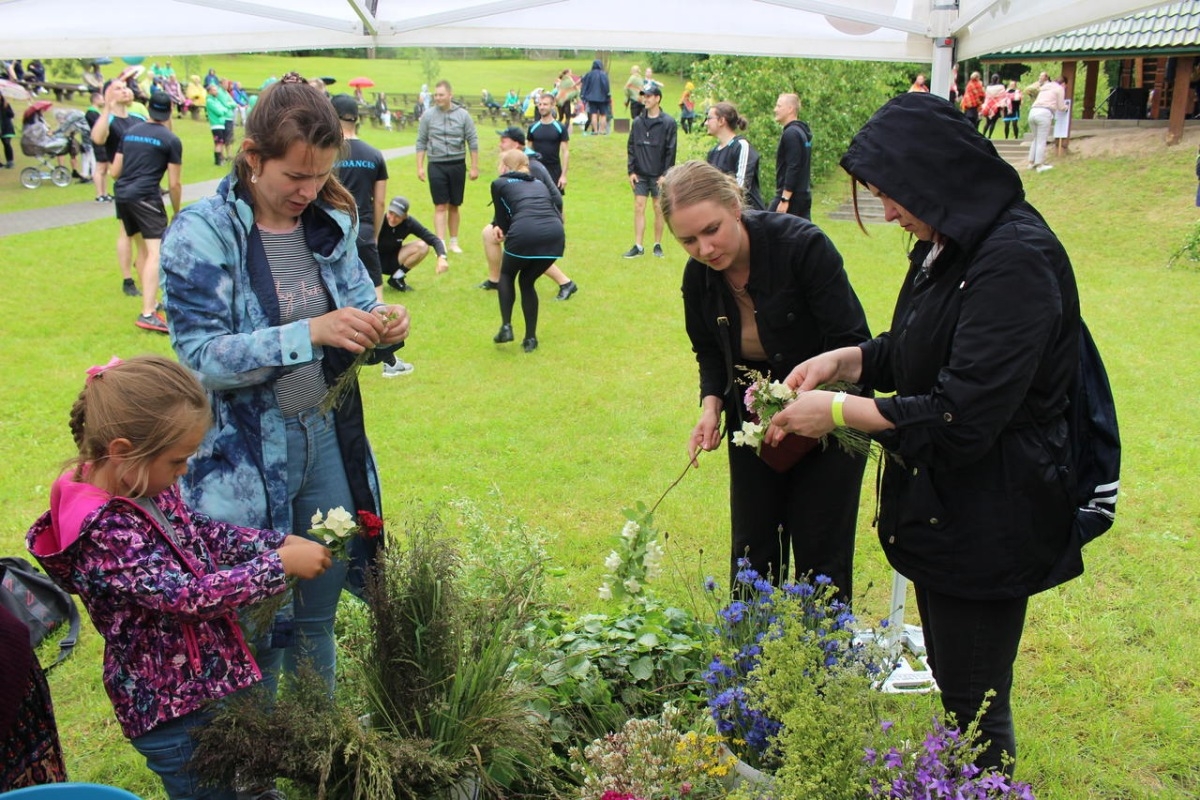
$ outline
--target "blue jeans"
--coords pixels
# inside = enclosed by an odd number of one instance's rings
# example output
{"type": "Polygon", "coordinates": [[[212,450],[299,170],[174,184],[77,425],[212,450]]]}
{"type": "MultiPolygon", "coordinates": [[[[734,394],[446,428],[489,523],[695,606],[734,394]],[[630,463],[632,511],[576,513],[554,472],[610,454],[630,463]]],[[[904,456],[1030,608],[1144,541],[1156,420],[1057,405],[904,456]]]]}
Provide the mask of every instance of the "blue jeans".
{"type": "Polygon", "coordinates": [[[197,774],[190,770],[187,765],[193,755],[194,743],[191,732],[209,722],[208,711],[199,710],[178,718],[165,722],[148,732],[131,740],[134,747],[145,757],[147,766],[161,778],[168,797],[172,800],[235,800],[236,792],[230,787],[213,787],[201,785],[197,774]]]}
{"type": "MultiPolygon", "coordinates": [[[[313,408],[286,420],[289,500],[291,504],[293,534],[313,538],[306,533],[318,508],[324,514],[340,505],[354,515],[353,502],[339,447],[332,413],[322,415],[313,408]]],[[[335,560],[332,567],[317,578],[298,581],[293,592],[295,643],[285,648],[272,647],[269,643],[260,643],[257,660],[265,681],[272,690],[276,688],[280,667],[294,674],[302,662],[309,661],[333,693],[336,669],[336,649],[334,637],[334,617],[348,569],[347,561],[335,560]]]]}

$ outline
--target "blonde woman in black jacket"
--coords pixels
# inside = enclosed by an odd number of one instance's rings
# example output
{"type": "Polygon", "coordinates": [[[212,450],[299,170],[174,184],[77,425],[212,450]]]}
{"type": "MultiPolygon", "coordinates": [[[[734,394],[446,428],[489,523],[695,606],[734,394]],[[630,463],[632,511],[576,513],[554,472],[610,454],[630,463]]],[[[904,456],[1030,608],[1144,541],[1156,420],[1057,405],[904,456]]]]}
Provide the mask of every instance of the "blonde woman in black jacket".
{"type": "Polygon", "coordinates": [[[847,602],[852,597],[853,558],[859,494],[865,460],[834,447],[813,449],[789,467],[773,459],[772,467],[750,447],[732,445],[732,436],[748,418],[736,368],[743,365],[779,381],[804,360],[830,348],[856,344],[870,338],[865,314],[845,272],[839,252],[819,228],[800,217],[744,209],[741,191],[733,177],[704,162],[690,161],[671,169],[662,181],[661,207],[673,234],[690,256],[684,270],[682,288],[686,327],[699,367],[701,416],[689,439],[690,455],[719,448],[723,418],[729,445],[731,541],[730,574],[736,573],[738,559],[747,558],[752,569],[777,581],[808,574],[829,576],[847,602]]]}

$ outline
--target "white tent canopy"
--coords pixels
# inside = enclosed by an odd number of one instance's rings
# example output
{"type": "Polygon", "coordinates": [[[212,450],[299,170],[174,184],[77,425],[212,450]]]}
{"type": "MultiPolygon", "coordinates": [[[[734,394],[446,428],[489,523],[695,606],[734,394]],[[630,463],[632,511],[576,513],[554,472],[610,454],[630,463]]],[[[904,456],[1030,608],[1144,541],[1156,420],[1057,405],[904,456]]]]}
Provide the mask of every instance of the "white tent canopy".
{"type": "Polygon", "coordinates": [[[125,0],[110,5],[94,0],[0,0],[0,58],[35,58],[190,54],[357,47],[455,46],[694,52],[926,62],[935,64],[934,80],[945,64],[1162,4],[1137,0],[840,0],[492,0],[125,0]]]}

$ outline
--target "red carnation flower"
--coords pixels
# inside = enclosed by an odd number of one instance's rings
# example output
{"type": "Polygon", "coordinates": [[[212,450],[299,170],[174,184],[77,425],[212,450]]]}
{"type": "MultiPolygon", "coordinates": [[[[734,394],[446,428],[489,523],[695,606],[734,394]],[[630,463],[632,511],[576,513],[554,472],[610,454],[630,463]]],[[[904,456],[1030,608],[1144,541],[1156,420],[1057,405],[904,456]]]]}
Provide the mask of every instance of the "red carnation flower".
{"type": "Polygon", "coordinates": [[[358,510],[357,515],[361,531],[360,535],[364,538],[369,539],[378,538],[383,533],[384,522],[382,518],[368,511],[362,510],[358,510]]]}

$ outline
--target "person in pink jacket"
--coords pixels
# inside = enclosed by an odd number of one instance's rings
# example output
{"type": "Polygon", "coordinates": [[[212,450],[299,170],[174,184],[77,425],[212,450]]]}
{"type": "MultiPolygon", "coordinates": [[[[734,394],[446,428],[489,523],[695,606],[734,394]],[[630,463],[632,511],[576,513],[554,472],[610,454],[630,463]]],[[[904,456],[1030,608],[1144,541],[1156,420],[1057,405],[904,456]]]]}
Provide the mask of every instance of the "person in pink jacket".
{"type": "Polygon", "coordinates": [[[262,676],[239,627],[238,610],[285,591],[288,577],[313,578],[332,564],[329,550],[303,537],[234,526],[194,513],[183,501],[176,483],[203,440],[212,418],[206,394],[191,372],[165,357],[148,355],[89,369],[85,385],[71,411],[70,426],[78,451],[71,468],[53,483],[49,508],[26,534],[28,548],[55,582],[80,597],[105,644],[103,680],[123,732],[163,781],[168,797],[233,800],[235,788],[205,786],[189,768],[193,730],[207,721],[212,703],[259,682],[262,676]]]}

